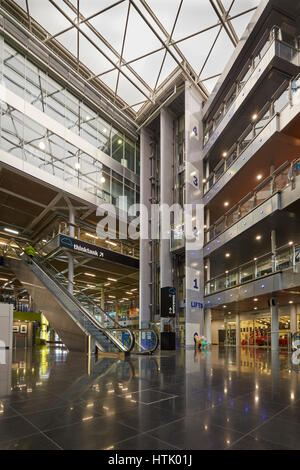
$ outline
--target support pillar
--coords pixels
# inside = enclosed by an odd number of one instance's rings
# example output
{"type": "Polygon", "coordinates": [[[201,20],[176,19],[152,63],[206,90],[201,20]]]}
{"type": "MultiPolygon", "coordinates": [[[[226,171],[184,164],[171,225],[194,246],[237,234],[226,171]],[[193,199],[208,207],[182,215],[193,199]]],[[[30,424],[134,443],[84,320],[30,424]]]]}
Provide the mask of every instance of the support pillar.
{"type": "Polygon", "coordinates": [[[207,340],[211,345],[211,309],[206,309],[205,312],[205,335],[207,339],[207,340]]]}
{"type": "Polygon", "coordinates": [[[74,273],[74,259],[71,253],[68,253],[68,288],[69,292],[73,295],[73,291],[74,273]]]}
{"type": "Polygon", "coordinates": [[[236,315],[236,347],[240,347],[241,345],[241,336],[240,319],[240,315],[238,312],[236,315]]]}
{"type": "MultiPolygon", "coordinates": [[[[173,205],[173,155],[174,151],[173,144],[173,136],[174,132],[173,127],[173,117],[166,109],[162,109],[160,119],[161,126],[160,127],[160,201],[161,205],[166,205],[170,207],[173,205]]],[[[173,287],[172,264],[172,259],[170,251],[170,227],[167,227],[167,230],[161,230],[160,251],[160,288],[169,287],[173,287]]]]}
{"type": "Polygon", "coordinates": [[[291,305],[290,310],[290,333],[293,334],[297,332],[297,306],[295,305],[291,305]]]}
{"type": "Polygon", "coordinates": [[[153,147],[151,144],[152,139],[150,135],[144,127],[141,131],[140,170],[140,177],[141,191],[140,195],[141,211],[141,223],[140,230],[141,234],[140,239],[140,280],[139,289],[140,305],[139,322],[140,328],[147,328],[151,319],[151,247],[149,241],[150,233],[151,195],[151,157],[153,157],[153,147]],[[144,213],[146,208],[149,213],[144,213]]]}
{"type": "Polygon", "coordinates": [[[186,235],[189,236],[187,232],[188,225],[192,226],[195,230],[194,242],[186,240],[186,310],[185,314],[186,338],[186,346],[189,347],[193,346],[193,336],[196,331],[201,335],[205,334],[204,323],[204,262],[203,255],[204,237],[203,228],[205,224],[204,219],[204,208],[200,204],[202,197],[203,167],[202,150],[202,139],[203,135],[202,118],[201,112],[203,100],[198,92],[186,81],[185,88],[185,132],[186,154],[186,200],[187,208],[192,208],[193,213],[192,218],[193,225],[190,221],[191,216],[186,216],[185,225],[186,235]]]}
{"type": "Polygon", "coordinates": [[[104,310],[105,310],[105,301],[104,288],[102,287],[100,291],[101,295],[101,309],[104,310]]]}
{"type": "Polygon", "coordinates": [[[274,273],[276,270],[276,254],[277,256],[276,249],[276,231],[274,230],[272,230],[271,235],[271,243],[272,261],[272,269],[274,273]]]}
{"type": "Polygon", "coordinates": [[[269,301],[271,317],[271,350],[275,352],[279,352],[279,326],[278,307],[278,303],[276,298],[271,298],[269,301]]]}

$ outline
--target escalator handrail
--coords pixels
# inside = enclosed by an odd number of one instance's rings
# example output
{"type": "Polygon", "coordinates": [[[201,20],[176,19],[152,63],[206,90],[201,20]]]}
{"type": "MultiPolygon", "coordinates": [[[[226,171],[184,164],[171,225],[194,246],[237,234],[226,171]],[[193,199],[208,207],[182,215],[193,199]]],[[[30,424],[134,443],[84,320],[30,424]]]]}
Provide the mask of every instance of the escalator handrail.
{"type": "MultiPolygon", "coordinates": [[[[149,328],[146,328],[142,329],[133,329],[133,333],[136,332],[150,332],[154,335],[155,339],[155,344],[153,348],[149,350],[147,350],[137,353],[138,354],[153,354],[157,349],[159,345],[159,336],[157,332],[153,329],[149,328]]],[[[143,348],[143,346],[139,343],[137,342],[136,337],[134,334],[135,338],[135,344],[139,344],[137,345],[141,348],[143,348]]]]}
{"type": "MultiPolygon", "coordinates": [[[[100,307],[88,296],[77,286],[76,287],[85,298],[96,308],[103,314],[107,316],[111,320],[114,325],[117,325],[117,328],[105,328],[106,331],[119,329],[122,330],[129,331],[134,338],[132,347],[130,349],[131,352],[135,344],[138,344],[135,336],[133,331],[144,332],[149,331],[154,334],[155,338],[155,347],[150,350],[145,350],[139,354],[147,354],[147,353],[151,354],[157,350],[159,343],[159,339],[158,335],[155,330],[149,328],[143,329],[130,329],[122,326],[108,314],[100,307]]],[[[57,272],[57,274],[61,274],[49,262],[42,258],[42,264],[46,264],[50,266],[50,272],[52,268],[52,270],[57,272]]],[[[73,282],[66,279],[66,281],[70,282],[73,286],[75,286],[73,282]]],[[[62,286],[66,291],[67,294],[69,294],[68,290],[63,286],[62,286]]],[[[139,345],[142,350],[143,346],[139,343],[139,345]]],[[[77,301],[75,294],[74,297],[77,301]]]]}
{"type": "MultiPolygon", "coordinates": [[[[58,275],[62,274],[44,258],[40,256],[32,260],[36,266],[44,272],[58,286],[84,313],[91,320],[93,324],[103,332],[117,347],[121,347],[123,349],[124,345],[115,338],[110,332],[110,330],[119,330],[126,331],[129,333],[131,341],[131,347],[125,351],[129,352],[134,349],[135,344],[138,344],[141,349],[143,349],[143,345],[138,343],[134,331],[139,332],[151,332],[155,338],[155,346],[150,350],[144,350],[138,354],[153,354],[157,349],[159,345],[159,337],[156,331],[150,328],[140,329],[131,329],[122,326],[109,315],[77,286],[76,287],[85,298],[97,309],[108,318],[116,326],[112,328],[106,328],[101,325],[96,318],[81,305],[80,301],[65,288],[65,286],[59,283],[52,271],[58,275]],[[40,258],[42,266],[46,266],[46,271],[41,267],[37,261],[40,258]]],[[[12,239],[23,253],[26,254],[22,246],[16,240],[12,239]]],[[[70,282],[75,288],[75,284],[65,278],[66,282],[70,282]]]]}
{"type": "MultiPolygon", "coordinates": [[[[51,281],[55,283],[57,287],[61,289],[69,298],[88,318],[93,324],[97,328],[105,334],[118,348],[123,350],[123,352],[129,352],[133,349],[135,342],[135,338],[131,330],[125,327],[111,328],[111,330],[120,330],[127,331],[129,334],[131,339],[130,348],[124,348],[124,344],[119,341],[110,333],[108,329],[104,328],[97,320],[94,316],[90,314],[70,292],[62,285],[58,283],[57,279],[48,272],[42,269],[42,267],[35,261],[37,260],[32,260],[33,264],[45,274],[51,281]]],[[[18,246],[21,251],[26,254],[22,247],[21,247],[19,243],[14,240],[14,241],[18,246]]],[[[24,261],[20,255],[15,251],[21,260],[24,261]]],[[[87,329],[85,333],[88,333],[87,329]]]]}

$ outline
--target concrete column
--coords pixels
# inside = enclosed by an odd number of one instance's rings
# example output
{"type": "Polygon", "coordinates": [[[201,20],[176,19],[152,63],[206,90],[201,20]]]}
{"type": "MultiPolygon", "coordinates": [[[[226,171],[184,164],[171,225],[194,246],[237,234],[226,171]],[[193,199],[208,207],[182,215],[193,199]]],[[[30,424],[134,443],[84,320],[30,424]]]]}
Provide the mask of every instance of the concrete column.
{"type": "Polygon", "coordinates": [[[240,347],[241,345],[241,339],[240,322],[240,315],[238,312],[236,315],[236,347],[240,347]]]}
{"type": "MultiPolygon", "coordinates": [[[[174,151],[173,144],[174,137],[173,126],[173,117],[166,109],[162,109],[160,119],[160,199],[161,205],[165,204],[171,207],[173,204],[173,155],[174,151]]],[[[170,226],[165,234],[161,230],[160,251],[160,288],[172,286],[173,288],[172,263],[172,259],[170,251],[170,228],[170,226]]]]}
{"type": "Polygon", "coordinates": [[[211,343],[211,309],[206,309],[205,312],[205,335],[209,343],[211,343]]]}
{"type": "Polygon", "coordinates": [[[71,294],[73,294],[73,290],[74,274],[74,259],[71,253],[68,253],[68,289],[71,294]]]}
{"type": "Polygon", "coordinates": [[[71,202],[69,205],[68,203],[69,209],[69,236],[74,238],[75,236],[75,209],[72,205],[71,202]]]}
{"type": "Polygon", "coordinates": [[[141,226],[140,249],[140,282],[139,286],[140,292],[140,307],[139,320],[140,328],[148,327],[151,319],[151,311],[150,307],[151,299],[151,291],[150,287],[151,279],[151,248],[149,243],[150,231],[150,225],[149,221],[151,208],[151,204],[150,200],[151,196],[151,159],[152,153],[151,136],[144,128],[141,130],[140,171],[140,178],[141,192],[140,196],[141,208],[141,226]],[[148,214],[145,214],[144,208],[148,209],[148,214]]]}
{"type": "Polygon", "coordinates": [[[297,332],[297,306],[295,305],[291,305],[290,310],[290,330],[291,334],[293,334],[297,332]]]}
{"type": "Polygon", "coordinates": [[[104,310],[105,310],[105,301],[104,288],[102,287],[100,291],[101,295],[101,309],[104,310]]]}
{"type": "Polygon", "coordinates": [[[270,302],[271,323],[271,350],[277,352],[275,351],[279,351],[279,323],[278,310],[278,306],[277,299],[275,298],[271,298],[269,302],[270,302]]]}

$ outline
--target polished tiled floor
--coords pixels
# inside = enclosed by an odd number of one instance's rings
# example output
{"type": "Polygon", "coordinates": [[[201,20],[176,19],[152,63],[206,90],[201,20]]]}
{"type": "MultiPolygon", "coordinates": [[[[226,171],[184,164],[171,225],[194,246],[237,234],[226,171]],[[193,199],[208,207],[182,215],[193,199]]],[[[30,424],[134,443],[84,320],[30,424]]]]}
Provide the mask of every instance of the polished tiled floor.
{"type": "Polygon", "coordinates": [[[181,350],[174,353],[159,353],[153,357],[132,357],[125,362],[101,358],[97,363],[90,361],[83,355],[51,349],[21,350],[6,354],[6,364],[0,365],[0,450],[11,449],[103,449],[126,450],[159,449],[169,450],[178,449],[300,449],[300,372],[292,368],[289,353],[273,354],[269,351],[213,347],[212,351],[201,353],[181,350]]]}

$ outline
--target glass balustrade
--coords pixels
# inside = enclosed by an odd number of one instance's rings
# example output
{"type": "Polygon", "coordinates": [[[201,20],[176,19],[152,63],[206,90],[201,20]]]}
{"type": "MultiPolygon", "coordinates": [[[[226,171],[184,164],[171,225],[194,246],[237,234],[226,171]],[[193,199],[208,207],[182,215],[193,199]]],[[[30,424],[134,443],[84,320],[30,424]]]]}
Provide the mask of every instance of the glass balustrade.
{"type": "Polygon", "coordinates": [[[300,245],[291,245],[289,244],[278,249],[275,255],[269,253],[224,273],[221,275],[207,281],[205,287],[205,295],[210,295],[220,291],[240,285],[292,267],[300,262],[300,245]]]}
{"type": "Polygon", "coordinates": [[[262,44],[256,51],[252,57],[250,57],[243,71],[235,84],[232,88],[224,102],[217,112],[214,118],[205,124],[204,139],[204,146],[206,145],[217,128],[229,111],[231,107],[249,80],[255,70],[269,49],[272,44],[276,41],[276,54],[280,57],[299,66],[299,50],[296,46],[296,38],[287,37],[283,35],[279,27],[274,26],[269,34],[267,38],[262,38],[262,44]]]}
{"type": "Polygon", "coordinates": [[[272,177],[269,177],[258,186],[254,191],[250,193],[224,215],[204,232],[204,243],[206,244],[222,233],[224,231],[229,228],[244,217],[254,209],[272,196],[272,195],[288,186],[290,182],[289,176],[294,163],[286,162],[278,169],[274,173],[272,177]]]}

